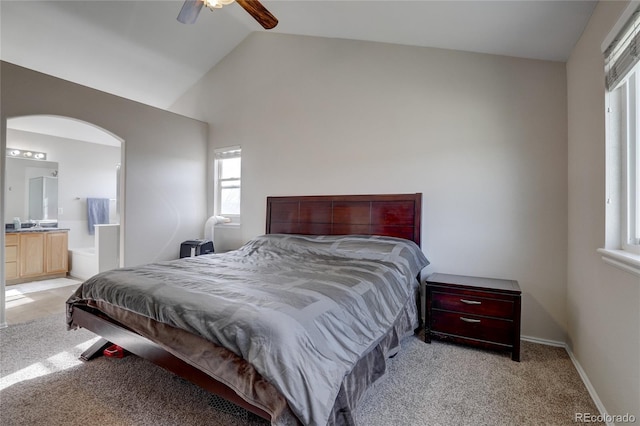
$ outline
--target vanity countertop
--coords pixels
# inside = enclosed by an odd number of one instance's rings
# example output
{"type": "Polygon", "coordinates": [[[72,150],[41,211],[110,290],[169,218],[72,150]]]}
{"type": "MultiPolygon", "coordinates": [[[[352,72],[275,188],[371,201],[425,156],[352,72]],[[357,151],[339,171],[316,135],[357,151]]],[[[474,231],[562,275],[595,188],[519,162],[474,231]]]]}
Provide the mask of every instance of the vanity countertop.
{"type": "Polygon", "coordinates": [[[60,228],[36,227],[32,227],[30,228],[22,228],[17,230],[15,229],[7,229],[5,230],[5,234],[16,233],[27,233],[44,232],[67,231],[71,230],[68,228],[60,228]]]}

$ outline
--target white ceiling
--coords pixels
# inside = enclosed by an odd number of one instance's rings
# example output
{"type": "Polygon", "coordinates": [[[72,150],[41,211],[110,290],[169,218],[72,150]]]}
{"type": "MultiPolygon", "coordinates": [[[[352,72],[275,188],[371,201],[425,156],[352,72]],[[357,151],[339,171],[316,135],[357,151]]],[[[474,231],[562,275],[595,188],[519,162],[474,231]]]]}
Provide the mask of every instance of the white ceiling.
{"type": "MultiPolygon", "coordinates": [[[[94,0],[76,1],[49,1],[0,0],[0,59],[104,91],[161,108],[167,108],[219,61],[253,31],[265,31],[236,3],[211,12],[204,7],[195,25],[183,25],[175,20],[183,2],[174,0],[106,1],[94,0]]],[[[505,1],[347,0],[263,0],[263,4],[280,20],[278,26],[270,32],[363,40],[452,49],[546,60],[566,61],[595,7],[596,1],[520,0],[505,1]]]]}

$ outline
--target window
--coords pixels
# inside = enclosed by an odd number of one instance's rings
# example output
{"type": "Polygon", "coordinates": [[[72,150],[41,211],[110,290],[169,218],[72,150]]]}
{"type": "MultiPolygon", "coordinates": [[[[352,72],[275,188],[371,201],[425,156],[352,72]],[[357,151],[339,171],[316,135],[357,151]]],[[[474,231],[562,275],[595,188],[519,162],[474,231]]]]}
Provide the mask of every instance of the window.
{"type": "Polygon", "coordinates": [[[214,174],[215,178],[215,188],[214,205],[215,215],[223,216],[231,219],[231,223],[239,223],[240,219],[241,205],[241,151],[240,147],[232,147],[216,150],[215,154],[214,174]]]}
{"type": "Polygon", "coordinates": [[[605,261],[640,276],[640,62],[636,52],[640,47],[640,12],[636,3],[625,19],[621,29],[604,52],[606,68],[606,180],[606,235],[605,248],[600,250],[605,261]]]}
{"type": "Polygon", "coordinates": [[[619,245],[621,249],[640,254],[640,151],[639,147],[640,133],[640,67],[636,65],[627,76],[608,97],[609,103],[607,110],[609,125],[608,133],[607,188],[607,204],[617,204],[608,210],[619,217],[619,225],[620,241],[619,245]]]}

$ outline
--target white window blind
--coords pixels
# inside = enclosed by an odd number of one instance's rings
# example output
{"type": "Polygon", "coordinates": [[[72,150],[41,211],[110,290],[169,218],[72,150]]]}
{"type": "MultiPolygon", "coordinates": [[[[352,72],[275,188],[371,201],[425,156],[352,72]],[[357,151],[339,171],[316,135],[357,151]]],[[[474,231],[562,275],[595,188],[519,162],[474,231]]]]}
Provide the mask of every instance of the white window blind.
{"type": "Polygon", "coordinates": [[[219,149],[215,151],[215,159],[221,159],[240,158],[241,156],[241,150],[238,146],[237,148],[219,149]]]}
{"type": "Polygon", "coordinates": [[[606,81],[606,88],[610,91],[615,90],[617,87],[633,69],[640,59],[638,56],[640,53],[640,7],[631,16],[629,20],[604,52],[605,59],[606,81]]]}

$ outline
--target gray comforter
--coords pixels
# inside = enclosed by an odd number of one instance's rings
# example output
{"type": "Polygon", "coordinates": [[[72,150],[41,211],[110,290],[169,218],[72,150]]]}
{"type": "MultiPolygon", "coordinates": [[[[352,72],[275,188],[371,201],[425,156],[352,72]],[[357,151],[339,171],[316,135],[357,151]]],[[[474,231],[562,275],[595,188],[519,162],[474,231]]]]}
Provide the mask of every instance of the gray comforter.
{"type": "Polygon", "coordinates": [[[309,236],[272,234],[258,237],[237,250],[227,253],[201,256],[104,272],[86,281],[68,303],[90,300],[106,302],[195,334],[227,348],[250,363],[284,395],[291,409],[304,425],[326,425],[343,379],[359,359],[378,343],[394,323],[404,306],[414,297],[417,284],[416,276],[428,263],[419,247],[409,240],[374,236],[309,236]]]}

